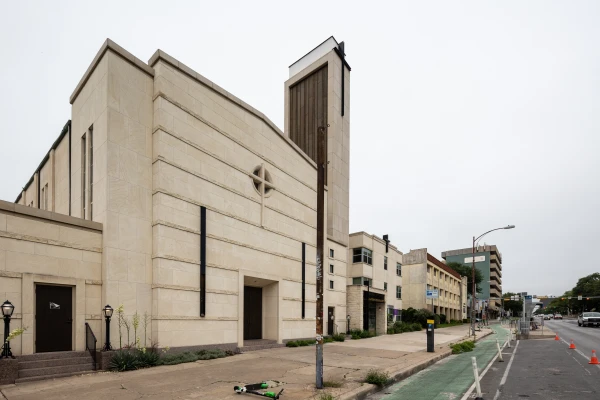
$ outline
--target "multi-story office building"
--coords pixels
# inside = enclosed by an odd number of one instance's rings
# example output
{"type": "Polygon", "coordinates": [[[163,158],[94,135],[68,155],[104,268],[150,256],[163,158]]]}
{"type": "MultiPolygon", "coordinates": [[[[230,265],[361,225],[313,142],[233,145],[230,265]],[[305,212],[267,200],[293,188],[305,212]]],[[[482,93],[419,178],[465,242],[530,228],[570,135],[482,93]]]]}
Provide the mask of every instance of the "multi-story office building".
{"type": "MultiPolygon", "coordinates": [[[[477,295],[479,305],[477,309],[485,309],[486,305],[492,317],[496,316],[500,310],[501,306],[502,290],[502,255],[496,245],[484,245],[477,248],[475,254],[475,267],[482,273],[482,282],[478,285],[482,290],[477,295]]],[[[448,262],[455,262],[471,266],[473,262],[473,248],[464,248],[466,249],[450,250],[442,253],[442,257],[448,262]]]]}
{"type": "Polygon", "coordinates": [[[426,308],[437,314],[445,314],[447,318],[456,320],[466,318],[467,286],[467,277],[461,277],[458,273],[430,254],[425,248],[411,251],[402,255],[403,262],[403,278],[406,296],[403,300],[404,308],[422,309],[426,308]],[[427,300],[426,295],[426,290],[438,290],[438,298],[427,300]]]}
{"type": "Polygon", "coordinates": [[[374,235],[370,235],[364,232],[351,233],[349,240],[347,279],[347,305],[350,329],[374,330],[378,334],[386,334],[387,324],[399,318],[402,307],[402,253],[393,245],[374,235]]]}

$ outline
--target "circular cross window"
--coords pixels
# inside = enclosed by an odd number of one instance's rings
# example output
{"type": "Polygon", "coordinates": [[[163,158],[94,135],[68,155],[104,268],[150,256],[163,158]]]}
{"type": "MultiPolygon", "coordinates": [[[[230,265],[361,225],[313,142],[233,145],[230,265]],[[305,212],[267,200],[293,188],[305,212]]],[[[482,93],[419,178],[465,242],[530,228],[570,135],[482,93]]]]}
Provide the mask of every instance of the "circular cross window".
{"type": "Polygon", "coordinates": [[[254,187],[260,196],[262,191],[262,187],[264,184],[264,192],[265,196],[269,196],[271,194],[273,187],[272,182],[272,178],[269,172],[265,169],[263,165],[259,165],[253,171],[254,178],[252,178],[254,187]]]}

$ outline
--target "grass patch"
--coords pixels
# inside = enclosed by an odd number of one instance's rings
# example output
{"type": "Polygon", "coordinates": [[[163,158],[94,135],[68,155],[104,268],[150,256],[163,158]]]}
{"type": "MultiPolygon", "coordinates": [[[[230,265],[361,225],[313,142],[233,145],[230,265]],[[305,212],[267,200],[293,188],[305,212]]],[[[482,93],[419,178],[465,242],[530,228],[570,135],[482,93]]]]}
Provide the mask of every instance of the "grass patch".
{"type": "Polygon", "coordinates": [[[459,321],[451,320],[451,321],[447,323],[443,323],[436,326],[436,329],[449,327],[461,325],[464,323],[461,321],[459,321]]]}
{"type": "Polygon", "coordinates": [[[324,381],[323,383],[323,387],[335,388],[339,388],[342,387],[342,382],[338,381],[324,381]]]}
{"type": "Polygon", "coordinates": [[[365,380],[366,384],[367,383],[373,384],[381,387],[387,384],[389,380],[389,374],[386,372],[381,371],[373,369],[372,369],[368,371],[365,380]]]}
{"type": "Polygon", "coordinates": [[[450,346],[452,350],[452,354],[460,354],[465,352],[469,352],[473,350],[475,346],[475,342],[473,341],[466,341],[464,342],[458,343],[450,345],[450,346]]]}
{"type": "Polygon", "coordinates": [[[158,362],[158,365],[175,365],[190,362],[194,362],[200,360],[207,360],[221,358],[226,357],[233,354],[219,349],[211,349],[207,350],[201,350],[193,352],[185,352],[177,354],[167,355],[163,356],[158,362]]]}
{"type": "Polygon", "coordinates": [[[298,347],[299,345],[297,341],[289,341],[286,343],[286,347],[298,347]]]}

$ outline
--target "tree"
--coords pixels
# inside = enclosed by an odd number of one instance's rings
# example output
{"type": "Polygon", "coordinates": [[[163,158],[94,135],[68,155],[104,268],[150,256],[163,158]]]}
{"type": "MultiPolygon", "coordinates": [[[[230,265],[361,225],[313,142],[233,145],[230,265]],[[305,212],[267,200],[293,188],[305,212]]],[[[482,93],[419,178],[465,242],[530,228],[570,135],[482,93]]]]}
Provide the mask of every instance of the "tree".
{"type": "Polygon", "coordinates": [[[572,291],[572,295],[575,296],[582,295],[583,297],[581,301],[575,300],[577,301],[578,311],[591,311],[600,309],[600,298],[590,298],[588,301],[588,297],[595,296],[600,296],[600,273],[594,273],[579,279],[572,291]]]}
{"type": "Polygon", "coordinates": [[[507,292],[503,294],[504,302],[504,308],[506,311],[510,311],[510,312],[512,316],[517,316],[522,312],[523,308],[522,298],[519,300],[507,300],[505,299],[509,299],[513,296],[517,296],[517,294],[512,292],[507,292]]]}
{"type": "MultiPolygon", "coordinates": [[[[446,265],[457,272],[462,276],[466,276],[468,279],[467,289],[468,295],[472,295],[472,289],[473,285],[472,276],[472,266],[471,266],[456,262],[448,262],[446,265]]],[[[480,272],[476,267],[475,272],[475,280],[477,293],[481,293],[482,291],[480,284],[483,278],[481,271],[480,272]]]]}

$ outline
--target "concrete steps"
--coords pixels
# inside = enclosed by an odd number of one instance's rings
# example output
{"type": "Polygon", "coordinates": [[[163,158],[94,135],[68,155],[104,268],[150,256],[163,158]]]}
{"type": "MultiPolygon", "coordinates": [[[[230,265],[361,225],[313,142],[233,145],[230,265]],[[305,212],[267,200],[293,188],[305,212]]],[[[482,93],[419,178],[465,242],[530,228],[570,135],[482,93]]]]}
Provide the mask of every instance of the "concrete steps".
{"type": "Polygon", "coordinates": [[[88,352],[52,352],[50,353],[39,353],[31,355],[22,356],[18,358],[18,376],[17,383],[22,382],[45,379],[49,379],[79,374],[93,372],[95,368],[92,358],[88,352]]]}

